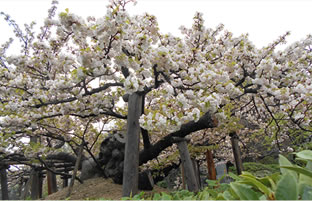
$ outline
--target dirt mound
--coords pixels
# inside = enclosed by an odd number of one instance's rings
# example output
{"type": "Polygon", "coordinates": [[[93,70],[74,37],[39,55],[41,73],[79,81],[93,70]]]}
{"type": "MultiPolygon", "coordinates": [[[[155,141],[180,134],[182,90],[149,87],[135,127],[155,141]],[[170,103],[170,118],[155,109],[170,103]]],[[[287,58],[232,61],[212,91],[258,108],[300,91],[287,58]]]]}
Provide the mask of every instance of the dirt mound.
{"type": "MultiPolygon", "coordinates": [[[[72,192],[72,193],[69,199],[72,200],[77,200],[98,199],[117,200],[121,199],[122,195],[122,185],[120,185],[113,183],[112,179],[96,178],[92,179],[91,179],[84,181],[83,185],[78,182],[74,186],[72,192]]],[[[64,200],[66,199],[66,195],[68,191],[68,188],[64,188],[57,192],[46,197],[45,199],[48,200],[64,200]]],[[[159,187],[158,186],[154,186],[154,190],[149,193],[158,192],[167,192],[167,190],[159,187]]]]}

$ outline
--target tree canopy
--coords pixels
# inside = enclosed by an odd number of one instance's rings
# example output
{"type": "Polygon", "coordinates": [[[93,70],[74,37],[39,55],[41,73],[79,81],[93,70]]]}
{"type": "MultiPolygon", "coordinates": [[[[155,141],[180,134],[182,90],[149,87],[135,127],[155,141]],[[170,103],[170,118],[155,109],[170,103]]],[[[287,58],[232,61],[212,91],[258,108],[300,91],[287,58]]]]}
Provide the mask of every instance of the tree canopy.
{"type": "Polygon", "coordinates": [[[305,39],[290,45],[285,50],[275,50],[279,45],[285,43],[288,33],[262,48],[256,48],[248,38],[248,34],[236,37],[221,24],[215,28],[206,27],[202,13],[195,13],[192,27],[181,27],[182,37],[162,33],[159,29],[156,17],[146,13],[141,15],[131,16],[127,13],[126,4],[133,1],[112,0],[107,7],[106,14],[100,18],[89,17],[84,19],[72,13],[67,9],[55,17],[57,1],[53,1],[47,17],[38,34],[34,32],[35,23],[27,24],[23,30],[9,15],[2,13],[5,19],[13,28],[15,35],[22,43],[21,51],[9,56],[6,52],[13,40],[11,39],[0,47],[0,139],[1,153],[7,157],[12,154],[11,149],[28,157],[40,156],[50,152],[53,148],[51,140],[61,140],[76,149],[81,140],[89,142],[88,148],[93,152],[97,141],[108,130],[124,131],[127,115],[127,94],[137,92],[145,95],[144,111],[139,120],[147,143],[152,140],[149,154],[141,152],[140,165],[157,156],[164,149],[171,145],[170,140],[171,136],[185,136],[199,130],[214,128],[226,133],[239,130],[246,126],[242,121],[257,125],[260,132],[272,138],[276,144],[298,131],[302,134],[311,132],[311,122],[312,84],[311,80],[312,54],[312,36],[308,35],[305,39]],[[41,145],[34,146],[30,143],[24,143],[22,139],[31,136],[41,137],[41,145]]]}

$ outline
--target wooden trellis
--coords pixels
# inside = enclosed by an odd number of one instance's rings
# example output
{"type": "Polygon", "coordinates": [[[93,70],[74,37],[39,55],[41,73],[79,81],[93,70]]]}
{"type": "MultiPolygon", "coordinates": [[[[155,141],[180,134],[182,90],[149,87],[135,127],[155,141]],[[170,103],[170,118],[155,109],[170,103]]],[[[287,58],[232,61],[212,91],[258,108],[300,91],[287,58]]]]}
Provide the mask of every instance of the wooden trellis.
{"type": "Polygon", "coordinates": [[[18,161],[2,160],[0,163],[0,172],[2,200],[9,200],[8,184],[7,173],[7,169],[9,169],[11,165],[28,165],[32,167],[30,172],[21,177],[19,193],[21,199],[26,199],[29,195],[29,191],[31,191],[30,195],[32,199],[38,199],[42,198],[42,191],[43,179],[46,175],[47,179],[48,189],[48,194],[51,194],[57,191],[57,187],[56,174],[60,174],[63,181],[63,187],[68,186],[68,178],[72,177],[68,173],[74,169],[75,164],[67,162],[60,160],[52,160],[40,161],[44,163],[36,162],[32,162],[28,160],[22,161],[18,161]]]}

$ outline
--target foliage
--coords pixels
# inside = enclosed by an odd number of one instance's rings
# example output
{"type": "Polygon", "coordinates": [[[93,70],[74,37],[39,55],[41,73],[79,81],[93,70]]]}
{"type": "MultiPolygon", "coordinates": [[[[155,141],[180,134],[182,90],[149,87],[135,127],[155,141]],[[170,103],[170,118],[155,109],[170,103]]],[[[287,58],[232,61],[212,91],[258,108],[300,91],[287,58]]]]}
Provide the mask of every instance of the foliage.
{"type": "Polygon", "coordinates": [[[288,161],[288,159],[281,155],[279,157],[279,162],[281,173],[275,173],[271,175],[263,177],[257,177],[250,173],[245,171],[241,176],[237,176],[232,173],[229,174],[235,181],[228,184],[220,184],[219,181],[214,181],[208,180],[208,187],[198,193],[190,192],[185,190],[175,191],[177,192],[155,194],[151,197],[144,197],[144,192],[141,193],[131,198],[122,198],[129,200],[143,199],[162,200],[308,200],[312,200],[312,151],[308,150],[306,150],[296,153],[298,160],[306,161],[306,166],[302,167],[295,165],[288,161]]]}
{"type": "MultiPolygon", "coordinates": [[[[244,171],[249,172],[258,177],[262,177],[273,174],[277,172],[279,172],[279,168],[278,164],[265,164],[253,162],[245,162],[244,164],[243,162],[244,171]]],[[[229,171],[234,172],[235,174],[236,170],[235,166],[233,166],[229,168],[229,171]]]]}
{"type": "Polygon", "coordinates": [[[253,175],[245,171],[236,181],[231,183],[230,186],[231,188],[223,193],[221,197],[225,199],[233,198],[234,199],[251,199],[255,200],[262,199],[269,199],[267,200],[276,199],[289,200],[306,199],[311,195],[307,193],[311,189],[312,185],[312,173],[311,164],[312,151],[307,150],[296,153],[298,160],[304,160],[306,163],[306,167],[300,167],[291,163],[288,159],[281,155],[279,157],[279,163],[281,172],[281,176],[277,173],[264,177],[260,178],[253,175]]]}

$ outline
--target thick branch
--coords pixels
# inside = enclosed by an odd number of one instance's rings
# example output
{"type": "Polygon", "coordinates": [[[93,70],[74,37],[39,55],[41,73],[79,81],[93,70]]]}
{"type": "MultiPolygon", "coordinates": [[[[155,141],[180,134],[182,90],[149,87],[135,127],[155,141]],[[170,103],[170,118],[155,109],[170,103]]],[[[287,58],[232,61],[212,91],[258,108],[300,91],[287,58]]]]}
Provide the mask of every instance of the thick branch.
{"type": "Polygon", "coordinates": [[[149,149],[150,145],[151,145],[150,142],[148,132],[146,129],[142,128],[141,127],[141,132],[143,141],[144,149],[149,149]]]}
{"type": "Polygon", "coordinates": [[[177,163],[179,164],[174,163],[159,170],[160,169],[154,169],[150,172],[152,172],[154,182],[156,183],[163,180],[166,176],[168,176],[171,170],[173,169],[177,169],[180,165],[181,162],[177,163]]]}
{"type": "Polygon", "coordinates": [[[172,137],[184,137],[192,133],[193,132],[208,128],[213,128],[217,126],[217,122],[216,121],[208,111],[207,113],[200,118],[197,122],[192,121],[182,125],[180,129],[180,130],[177,131],[167,135],[149,148],[140,152],[140,159],[139,164],[141,165],[152,159],[156,158],[164,149],[172,145],[173,144],[172,139],[172,137]]]}

